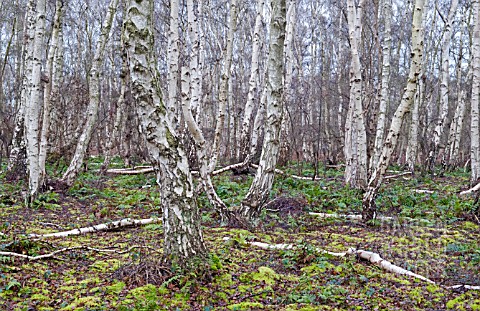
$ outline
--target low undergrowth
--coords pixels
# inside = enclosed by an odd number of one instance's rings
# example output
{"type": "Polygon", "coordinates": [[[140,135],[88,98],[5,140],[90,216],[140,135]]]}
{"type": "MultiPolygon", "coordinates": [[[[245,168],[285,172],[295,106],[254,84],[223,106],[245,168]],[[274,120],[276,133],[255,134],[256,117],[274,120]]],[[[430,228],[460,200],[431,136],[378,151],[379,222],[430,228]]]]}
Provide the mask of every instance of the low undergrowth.
{"type": "MultiPolygon", "coordinates": [[[[157,224],[44,241],[27,241],[21,237],[26,233],[44,233],[66,230],[125,218],[161,217],[161,201],[153,175],[117,176],[101,176],[94,170],[102,160],[94,159],[90,165],[92,170],[83,174],[72,188],[63,191],[52,190],[43,194],[29,208],[23,205],[24,184],[7,182],[0,176],[0,244],[0,251],[10,251],[33,256],[48,253],[63,247],[87,246],[99,249],[117,249],[117,253],[98,252],[93,250],[77,249],[59,254],[54,258],[36,261],[0,256],[0,304],[5,310],[300,310],[480,310],[480,292],[444,288],[456,284],[480,285],[480,228],[472,216],[472,198],[459,198],[458,192],[468,184],[468,174],[456,172],[440,177],[420,176],[416,178],[405,176],[388,180],[378,196],[379,214],[395,217],[390,221],[379,222],[370,227],[345,219],[322,219],[311,216],[307,212],[355,214],[361,211],[361,193],[342,184],[342,171],[330,169],[319,170],[323,180],[313,182],[278,176],[268,205],[255,231],[223,227],[203,195],[197,200],[201,206],[205,240],[210,253],[207,263],[210,272],[185,272],[162,264],[162,225],[157,224]],[[318,248],[334,252],[346,251],[350,247],[373,251],[399,266],[434,280],[437,285],[386,272],[354,256],[340,258],[318,253],[318,248]],[[263,250],[250,245],[250,241],[296,244],[298,248],[287,250],[263,250]]],[[[232,207],[237,206],[248,189],[252,176],[226,174],[214,178],[219,195],[232,207]]],[[[285,169],[290,173],[313,176],[312,167],[292,165],[285,169]]]]}

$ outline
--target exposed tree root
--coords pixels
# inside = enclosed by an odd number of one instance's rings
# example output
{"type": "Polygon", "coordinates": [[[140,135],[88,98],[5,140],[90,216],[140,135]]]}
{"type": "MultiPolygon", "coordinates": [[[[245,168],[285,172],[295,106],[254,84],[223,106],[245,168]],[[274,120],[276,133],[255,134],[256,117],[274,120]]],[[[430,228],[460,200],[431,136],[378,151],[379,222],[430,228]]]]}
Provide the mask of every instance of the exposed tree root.
{"type": "MultiPolygon", "coordinates": [[[[318,253],[330,255],[336,257],[344,257],[348,255],[355,255],[362,259],[366,260],[375,265],[387,271],[395,274],[406,275],[416,278],[429,283],[438,285],[437,283],[423,276],[397,266],[382,258],[378,253],[362,250],[357,250],[353,248],[349,248],[346,252],[331,252],[318,248],[314,248],[318,253]]],[[[277,250],[294,249],[299,247],[292,244],[271,244],[260,242],[245,242],[251,245],[264,249],[277,250]]],[[[458,289],[462,288],[474,290],[480,290],[480,286],[465,285],[444,286],[444,288],[451,289],[458,289]]],[[[230,237],[226,237],[222,240],[228,241],[230,237]]]]}
{"type": "Polygon", "coordinates": [[[72,235],[78,235],[91,232],[102,231],[114,230],[120,228],[128,226],[139,225],[144,225],[154,223],[158,223],[162,220],[158,218],[152,218],[136,220],[134,219],[127,218],[121,220],[108,223],[101,224],[89,227],[80,228],[67,231],[45,234],[30,234],[26,237],[33,238],[38,238],[61,237],[66,237],[72,235]]]}

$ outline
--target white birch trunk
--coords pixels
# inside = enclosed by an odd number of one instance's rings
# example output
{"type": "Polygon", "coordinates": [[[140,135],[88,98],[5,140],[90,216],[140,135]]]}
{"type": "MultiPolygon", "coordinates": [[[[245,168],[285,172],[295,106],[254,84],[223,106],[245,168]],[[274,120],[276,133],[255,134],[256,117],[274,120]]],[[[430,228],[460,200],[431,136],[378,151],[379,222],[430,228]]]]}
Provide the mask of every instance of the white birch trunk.
{"type": "Polygon", "coordinates": [[[40,190],[39,144],[39,121],[41,106],[43,102],[42,65],[44,46],[45,25],[46,11],[46,4],[45,0],[38,0],[36,7],[36,18],[35,35],[33,41],[32,66],[30,90],[30,97],[26,104],[25,119],[25,134],[28,172],[29,188],[29,192],[27,196],[27,202],[29,203],[35,199],[40,190]]]}
{"type": "Polygon", "coordinates": [[[42,187],[44,185],[46,176],[46,170],[45,170],[48,141],[51,119],[51,109],[52,103],[55,103],[59,94],[59,87],[61,73],[63,64],[59,60],[59,54],[64,50],[58,46],[64,41],[60,38],[63,34],[62,29],[63,7],[63,0],[56,0],[54,21],[47,58],[46,70],[45,74],[48,76],[50,83],[45,84],[44,92],[43,115],[42,125],[40,137],[39,161],[39,168],[40,172],[39,183],[42,187]]]}
{"type": "Polygon", "coordinates": [[[169,107],[162,102],[159,77],[155,66],[153,29],[151,21],[153,14],[153,0],[130,0],[127,12],[128,19],[125,23],[126,35],[125,40],[129,54],[132,94],[138,105],[138,111],[141,121],[142,132],[146,139],[150,157],[158,171],[157,176],[157,182],[161,189],[163,226],[164,244],[164,256],[169,260],[185,268],[190,268],[189,264],[196,258],[203,258],[206,254],[192,179],[186,155],[180,143],[180,139],[170,118],[169,107]]]}
{"type": "Polygon", "coordinates": [[[450,78],[449,69],[449,63],[450,45],[452,34],[452,26],[456,11],[457,10],[458,0],[452,0],[449,13],[444,27],[444,35],[442,41],[442,46],[441,57],[442,63],[441,70],[440,93],[440,98],[441,106],[439,115],[433,134],[433,145],[430,151],[430,157],[429,170],[433,172],[441,141],[442,136],[443,134],[449,107],[449,82],[450,78]]]}
{"type": "Polygon", "coordinates": [[[25,107],[30,95],[30,84],[32,68],[33,44],[35,29],[35,14],[36,0],[29,0],[27,3],[23,32],[24,36],[24,41],[22,47],[21,66],[20,64],[21,86],[20,99],[17,106],[17,112],[15,116],[15,124],[12,141],[12,147],[9,158],[9,162],[7,167],[7,171],[14,174],[17,173],[17,169],[25,165],[26,150],[25,131],[25,107]]]}
{"type": "Polygon", "coordinates": [[[425,0],[416,0],[415,3],[413,16],[411,45],[412,47],[411,62],[407,85],[401,101],[393,117],[382,151],[379,161],[369,181],[368,187],[363,197],[363,206],[362,217],[365,222],[372,220],[376,217],[376,209],[375,200],[380,187],[390,162],[391,157],[396,146],[405,114],[409,112],[414,99],[417,87],[417,80],[421,72],[422,64],[424,33],[422,26],[423,12],[425,4],[425,0]]]}
{"type": "Polygon", "coordinates": [[[409,132],[408,139],[406,154],[406,161],[409,171],[413,173],[415,171],[415,167],[417,156],[418,139],[419,117],[419,109],[422,99],[423,99],[424,83],[422,78],[420,78],[417,83],[418,83],[417,89],[414,100],[411,113],[411,120],[409,132]]]}
{"type": "Polygon", "coordinates": [[[365,187],[367,180],[367,144],[362,102],[362,78],[359,51],[361,44],[363,8],[365,4],[365,0],[361,0],[357,8],[354,0],[348,0],[347,3],[349,34],[351,49],[351,61],[350,96],[350,100],[345,129],[345,150],[344,148],[346,162],[345,177],[345,182],[352,187],[361,189],[365,187]]]}
{"type": "Polygon", "coordinates": [[[111,0],[107,11],[107,15],[100,31],[100,36],[98,40],[92,66],[89,75],[89,103],[87,109],[87,118],[80,136],[78,140],[74,156],[73,157],[68,168],[62,177],[62,180],[68,185],[72,185],[78,174],[82,166],[89,144],[91,140],[94,126],[98,118],[98,111],[100,100],[100,76],[101,66],[103,62],[105,52],[105,48],[110,34],[117,6],[119,0],[111,0]]]}
{"type": "Polygon", "coordinates": [[[383,0],[384,31],[384,36],[382,48],[382,58],[383,56],[381,83],[380,102],[377,115],[377,122],[373,156],[371,157],[370,168],[371,170],[378,163],[382,149],[384,138],[386,118],[385,119],[386,110],[389,104],[389,95],[390,73],[390,57],[392,40],[391,35],[391,23],[392,5],[391,0],[383,0]]]}
{"type": "Polygon", "coordinates": [[[222,138],[222,132],[224,131],[225,119],[225,111],[227,106],[228,96],[228,84],[230,83],[231,69],[233,54],[234,36],[237,25],[237,17],[238,11],[237,4],[237,0],[232,0],[230,4],[230,19],[227,37],[226,51],[225,55],[223,71],[222,71],[219,94],[219,108],[217,118],[217,122],[215,130],[214,139],[209,169],[210,172],[214,170],[216,166],[220,150],[220,146],[222,138]]]}
{"type": "Polygon", "coordinates": [[[252,47],[251,70],[249,82],[249,89],[245,106],[240,138],[240,159],[245,160],[250,150],[250,136],[252,124],[252,117],[254,106],[255,97],[258,91],[260,72],[259,67],[259,63],[261,44],[261,32],[263,25],[263,8],[265,4],[265,0],[257,0],[256,7],[256,16],[253,37],[252,47]]]}
{"type": "MultiPolygon", "coordinates": [[[[462,66],[461,68],[462,57],[460,56],[458,61],[457,68],[457,106],[455,110],[455,114],[451,124],[450,129],[448,141],[448,164],[451,168],[455,168],[459,163],[459,156],[461,137],[462,132],[466,108],[466,97],[467,95],[466,88],[462,88],[462,66]]],[[[472,71],[469,63],[467,71],[467,81],[470,81],[472,77],[472,71]]],[[[462,52],[459,53],[462,55],[462,52]]]]}
{"type": "Polygon", "coordinates": [[[167,53],[168,71],[167,77],[168,89],[167,88],[168,96],[168,106],[170,107],[169,112],[173,115],[169,118],[173,120],[180,120],[180,118],[177,110],[178,102],[178,98],[179,66],[179,61],[180,53],[179,48],[180,44],[179,35],[179,0],[170,0],[170,25],[169,29],[167,53]]]}
{"type": "Polygon", "coordinates": [[[479,18],[480,10],[480,0],[472,0],[473,17],[474,25],[472,43],[473,66],[472,69],[472,83],[471,106],[471,144],[470,149],[471,171],[471,184],[474,185],[478,180],[480,176],[480,154],[479,121],[480,88],[480,16],[479,18]]]}
{"type": "Polygon", "coordinates": [[[270,23],[270,32],[269,49],[268,68],[266,117],[265,134],[261,157],[257,171],[248,193],[242,203],[239,211],[240,215],[248,221],[252,221],[259,215],[262,207],[268,198],[274,179],[274,172],[278,157],[280,146],[280,133],[282,121],[283,107],[283,95],[284,85],[283,81],[284,61],[284,49],[286,18],[286,0],[272,0],[272,15],[270,23]]]}

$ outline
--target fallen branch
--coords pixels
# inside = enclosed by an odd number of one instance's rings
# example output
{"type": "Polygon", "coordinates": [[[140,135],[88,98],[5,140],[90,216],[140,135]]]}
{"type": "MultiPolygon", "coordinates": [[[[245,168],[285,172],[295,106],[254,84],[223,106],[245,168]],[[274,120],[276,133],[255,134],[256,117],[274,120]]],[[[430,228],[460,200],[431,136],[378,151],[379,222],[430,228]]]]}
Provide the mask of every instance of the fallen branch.
{"type": "Polygon", "coordinates": [[[117,229],[123,227],[135,225],[144,225],[152,223],[158,223],[162,220],[158,218],[152,218],[137,220],[127,218],[121,220],[108,223],[101,224],[89,227],[80,228],[61,232],[45,234],[30,234],[26,236],[33,238],[61,237],[66,237],[72,235],[78,235],[86,233],[101,231],[105,231],[117,229]]]}
{"type": "MultiPolygon", "coordinates": [[[[294,179],[303,180],[314,181],[323,180],[322,178],[314,177],[309,177],[294,175],[289,174],[279,169],[275,169],[275,173],[289,177],[293,178],[294,179]]],[[[258,169],[259,166],[255,164],[250,164],[251,167],[257,169],[258,169]]]]}
{"type": "Polygon", "coordinates": [[[6,252],[0,251],[0,256],[17,257],[22,258],[33,261],[50,258],[54,258],[58,254],[69,251],[81,249],[93,251],[98,252],[110,253],[123,254],[127,253],[136,248],[139,248],[143,246],[133,246],[128,249],[124,251],[119,251],[112,249],[99,249],[90,247],[82,246],[78,246],[76,247],[66,247],[47,254],[32,256],[17,253],[13,252],[6,252]]]}
{"type": "Polygon", "coordinates": [[[125,175],[134,175],[150,173],[155,171],[156,170],[152,167],[142,167],[144,168],[136,169],[138,168],[128,169],[109,169],[105,172],[110,174],[125,175]]]}
{"type": "Polygon", "coordinates": [[[401,172],[403,173],[394,174],[396,175],[385,176],[384,179],[390,179],[399,177],[407,175],[411,175],[413,173],[411,172],[401,172]]]}
{"type": "MultiPolygon", "coordinates": [[[[395,274],[406,275],[419,279],[432,284],[437,284],[433,281],[423,276],[395,265],[381,257],[378,253],[362,250],[357,250],[353,248],[349,248],[346,252],[331,252],[318,248],[314,248],[318,253],[330,255],[336,257],[344,257],[348,255],[355,255],[362,259],[366,260],[375,265],[387,271],[395,274]]],[[[299,248],[291,244],[271,244],[260,242],[246,242],[247,244],[264,249],[275,250],[289,250],[299,248]]],[[[480,286],[466,285],[455,285],[451,286],[444,286],[444,288],[451,289],[457,289],[462,288],[474,290],[480,290],[480,286]]],[[[228,241],[230,237],[224,237],[223,240],[228,241]]]]}
{"type": "Polygon", "coordinates": [[[431,194],[435,193],[435,191],[423,189],[415,189],[413,190],[415,193],[426,194],[431,194]]]}
{"type": "MultiPolygon", "coordinates": [[[[329,213],[323,213],[309,212],[309,215],[314,216],[316,216],[322,218],[342,218],[356,220],[362,220],[362,215],[354,215],[356,214],[349,215],[345,214],[329,213]]],[[[419,219],[408,217],[400,216],[396,217],[382,216],[376,216],[375,218],[376,220],[387,221],[403,220],[406,220],[412,222],[417,221],[421,221],[430,222],[426,219],[419,219]]]]}
{"type": "Polygon", "coordinates": [[[478,183],[478,184],[471,188],[467,190],[460,192],[460,194],[461,196],[476,192],[480,190],[480,183],[478,183]]]}

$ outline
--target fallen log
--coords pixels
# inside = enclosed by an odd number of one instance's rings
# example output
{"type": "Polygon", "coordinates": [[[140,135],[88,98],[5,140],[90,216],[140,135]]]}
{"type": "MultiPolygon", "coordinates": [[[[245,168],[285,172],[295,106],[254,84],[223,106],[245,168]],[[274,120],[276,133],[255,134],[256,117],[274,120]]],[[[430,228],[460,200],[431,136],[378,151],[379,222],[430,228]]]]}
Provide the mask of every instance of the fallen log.
{"type": "MultiPolygon", "coordinates": [[[[405,269],[391,263],[391,262],[384,259],[377,253],[363,250],[357,250],[353,248],[349,248],[346,252],[330,252],[319,248],[315,248],[315,251],[322,254],[327,254],[336,257],[344,257],[350,255],[355,255],[364,260],[366,260],[388,272],[401,275],[406,275],[432,284],[439,285],[432,280],[421,275],[405,269]]],[[[246,242],[247,244],[264,249],[273,250],[289,250],[299,248],[292,244],[271,244],[260,242],[246,242]]],[[[480,290],[480,286],[461,284],[460,285],[442,286],[447,289],[456,289],[463,288],[473,290],[480,290]]],[[[224,237],[223,240],[228,241],[230,237],[224,237]]]]}
{"type": "Polygon", "coordinates": [[[92,232],[113,230],[124,227],[136,225],[144,225],[154,223],[158,223],[162,220],[158,218],[152,218],[136,220],[134,219],[127,218],[120,220],[88,227],[79,228],[71,230],[53,233],[43,234],[28,234],[27,237],[32,238],[40,238],[61,237],[65,237],[73,235],[78,235],[92,232]]]}

